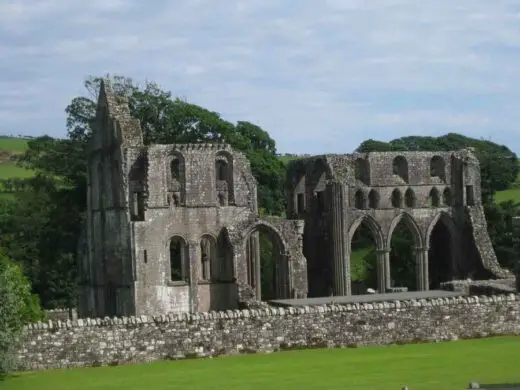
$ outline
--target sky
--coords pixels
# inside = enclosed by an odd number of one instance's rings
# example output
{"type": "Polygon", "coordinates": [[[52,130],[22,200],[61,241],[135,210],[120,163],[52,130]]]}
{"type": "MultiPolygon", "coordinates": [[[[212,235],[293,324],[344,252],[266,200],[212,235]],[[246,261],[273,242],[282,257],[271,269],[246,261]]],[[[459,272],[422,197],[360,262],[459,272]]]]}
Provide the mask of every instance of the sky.
{"type": "Polygon", "coordinates": [[[439,135],[454,132],[503,144],[520,154],[520,2],[515,0],[156,0],[149,2],[134,0],[0,0],[0,134],[65,137],[66,133],[64,109],[73,97],[87,93],[82,83],[88,75],[100,76],[107,73],[128,76],[139,82],[152,80],[175,95],[221,114],[224,119],[234,122],[244,120],[257,124],[270,133],[280,153],[350,153],[366,138],[388,140],[409,135],[439,135]]]}

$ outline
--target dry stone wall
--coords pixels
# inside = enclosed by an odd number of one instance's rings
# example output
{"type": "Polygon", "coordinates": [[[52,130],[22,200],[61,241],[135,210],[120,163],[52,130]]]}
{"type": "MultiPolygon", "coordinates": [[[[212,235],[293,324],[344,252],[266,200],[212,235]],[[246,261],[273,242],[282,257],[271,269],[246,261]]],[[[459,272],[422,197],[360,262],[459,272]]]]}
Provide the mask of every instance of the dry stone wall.
{"type": "Polygon", "coordinates": [[[259,310],[241,310],[149,317],[126,317],[110,319],[81,319],[73,321],[32,324],[27,327],[20,352],[21,370],[38,370],[55,368],[112,365],[160,360],[275,351],[287,349],[324,347],[354,347],[371,345],[400,344],[419,342],[433,342],[501,335],[520,335],[520,295],[511,294],[495,296],[480,296],[343,305],[331,305],[296,308],[271,308],[259,310]]]}

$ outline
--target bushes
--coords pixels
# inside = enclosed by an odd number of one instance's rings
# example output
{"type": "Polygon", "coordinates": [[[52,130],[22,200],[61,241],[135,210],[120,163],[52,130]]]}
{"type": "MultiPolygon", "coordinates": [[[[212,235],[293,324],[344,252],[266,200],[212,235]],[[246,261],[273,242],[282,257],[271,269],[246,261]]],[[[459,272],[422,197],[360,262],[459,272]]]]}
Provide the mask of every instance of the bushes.
{"type": "Polygon", "coordinates": [[[38,298],[31,294],[31,287],[29,282],[23,275],[21,268],[10,260],[4,253],[0,252],[0,364],[0,378],[16,367],[16,348],[18,339],[22,331],[23,327],[26,323],[38,321],[43,318],[43,313],[40,307],[38,298]]]}

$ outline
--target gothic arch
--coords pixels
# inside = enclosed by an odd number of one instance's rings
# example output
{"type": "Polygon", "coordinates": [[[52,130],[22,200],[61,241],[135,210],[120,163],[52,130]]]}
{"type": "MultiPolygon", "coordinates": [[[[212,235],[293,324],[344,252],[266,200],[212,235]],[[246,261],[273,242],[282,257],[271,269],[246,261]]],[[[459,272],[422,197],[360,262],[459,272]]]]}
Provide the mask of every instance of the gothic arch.
{"type": "Polygon", "coordinates": [[[383,231],[380,225],[375,218],[368,214],[364,214],[351,224],[349,231],[349,246],[350,244],[355,232],[361,224],[361,223],[365,222],[370,229],[373,235],[376,245],[377,249],[380,250],[384,249],[385,243],[383,231]]]}
{"type": "MultiPolygon", "coordinates": [[[[287,243],[278,229],[269,223],[261,220],[256,222],[243,233],[242,251],[245,255],[246,269],[246,283],[255,289],[256,293],[257,299],[285,299],[289,298],[292,290],[292,266],[287,243]],[[256,239],[254,233],[267,233],[273,245],[271,252],[271,257],[270,262],[262,263],[255,253],[254,247],[256,239]],[[267,265],[267,269],[263,267],[267,265]],[[263,279],[265,275],[267,278],[263,279]]],[[[261,245],[259,241],[256,242],[261,245]]]]}
{"type": "Polygon", "coordinates": [[[246,242],[247,240],[253,232],[263,229],[272,233],[273,233],[280,243],[284,252],[288,251],[287,250],[288,246],[280,231],[274,226],[267,221],[259,220],[245,230],[242,234],[242,250],[245,250],[246,242]]]}
{"type": "Polygon", "coordinates": [[[216,200],[220,206],[225,206],[234,203],[234,162],[232,154],[225,150],[221,150],[216,152],[214,163],[215,161],[215,168],[216,195],[217,193],[216,200]]]}
{"type": "Polygon", "coordinates": [[[406,212],[402,212],[393,219],[390,226],[386,240],[387,248],[391,248],[391,242],[393,233],[398,224],[403,220],[407,226],[410,230],[414,239],[415,245],[422,248],[424,245],[423,235],[421,234],[421,230],[417,223],[411,214],[406,212]]]}
{"type": "Polygon", "coordinates": [[[175,234],[169,238],[165,244],[166,250],[168,254],[169,280],[175,282],[188,282],[190,278],[190,268],[189,249],[188,242],[184,236],[179,234],[175,234]]]}
{"type": "Polygon", "coordinates": [[[442,219],[442,221],[446,226],[452,236],[452,239],[457,239],[458,231],[456,226],[451,215],[443,211],[437,214],[429,225],[426,231],[424,238],[424,242],[429,243],[430,238],[433,230],[439,221],[442,219]]]}

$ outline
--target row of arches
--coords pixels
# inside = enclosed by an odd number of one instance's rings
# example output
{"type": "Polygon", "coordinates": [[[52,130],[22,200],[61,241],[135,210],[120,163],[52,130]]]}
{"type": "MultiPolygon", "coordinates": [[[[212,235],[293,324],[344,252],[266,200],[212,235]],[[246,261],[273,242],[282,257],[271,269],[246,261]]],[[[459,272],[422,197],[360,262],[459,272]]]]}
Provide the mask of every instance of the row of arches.
{"type": "MultiPolygon", "coordinates": [[[[354,207],[357,209],[376,209],[380,208],[380,202],[381,198],[378,191],[376,189],[372,189],[368,192],[368,196],[361,188],[355,191],[354,200],[354,207]]],[[[404,192],[404,197],[399,189],[396,188],[391,192],[390,203],[393,208],[417,208],[417,198],[413,189],[409,188],[404,192]]],[[[452,206],[453,199],[450,188],[445,188],[442,193],[435,187],[429,191],[427,202],[429,207],[439,207],[443,206],[447,207],[452,206]]]]}
{"type": "Polygon", "coordinates": [[[242,251],[242,258],[244,262],[245,282],[252,287],[258,298],[265,300],[289,297],[290,283],[290,276],[289,263],[286,254],[286,245],[279,232],[269,225],[263,223],[259,223],[244,233],[243,246],[236,248],[232,246],[224,230],[219,235],[216,239],[210,234],[202,235],[199,241],[198,259],[190,259],[190,252],[189,245],[183,237],[175,236],[170,239],[169,246],[170,282],[177,283],[190,283],[190,266],[194,265],[194,261],[198,261],[198,282],[225,283],[234,282],[237,277],[234,262],[235,250],[242,251]]]}
{"type": "Polygon", "coordinates": [[[393,221],[386,239],[378,223],[369,216],[365,216],[352,225],[349,233],[350,243],[351,281],[353,294],[365,294],[367,288],[373,288],[377,290],[380,285],[378,278],[378,262],[386,254],[387,279],[386,286],[392,288],[405,287],[409,290],[418,290],[423,282],[423,288],[438,289],[441,283],[452,279],[456,271],[457,265],[457,253],[456,249],[457,235],[455,224],[449,215],[441,212],[432,222],[423,236],[417,224],[409,214],[403,213],[393,221]],[[426,269],[422,269],[420,264],[426,264],[426,269]]]}
{"type": "MultiPolygon", "coordinates": [[[[226,282],[232,281],[234,277],[232,250],[226,237],[222,234],[216,240],[212,235],[206,234],[201,237],[199,244],[199,281],[226,282]]],[[[189,282],[190,274],[190,264],[189,247],[185,239],[180,236],[175,236],[170,239],[169,248],[170,282],[189,282]]]]}
{"type": "MultiPolygon", "coordinates": [[[[445,161],[441,156],[435,155],[430,159],[429,168],[429,173],[430,177],[438,177],[442,182],[446,182],[447,175],[446,172],[446,165],[445,161]]],[[[409,168],[407,159],[404,156],[400,155],[394,158],[392,162],[392,173],[402,179],[407,184],[409,184],[409,168]]],[[[355,178],[369,186],[370,182],[370,164],[367,159],[359,158],[355,162],[355,178]]]]}

